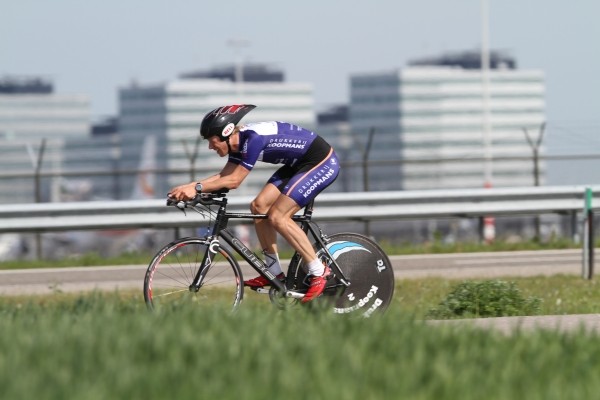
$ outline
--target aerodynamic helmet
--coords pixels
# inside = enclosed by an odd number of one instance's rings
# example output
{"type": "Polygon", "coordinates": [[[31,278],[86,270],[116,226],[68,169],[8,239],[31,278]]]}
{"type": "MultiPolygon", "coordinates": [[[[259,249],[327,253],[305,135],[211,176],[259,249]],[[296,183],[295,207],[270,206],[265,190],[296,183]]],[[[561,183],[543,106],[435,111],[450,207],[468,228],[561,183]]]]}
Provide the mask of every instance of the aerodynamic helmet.
{"type": "Polygon", "coordinates": [[[256,105],[244,104],[242,105],[231,105],[219,107],[207,113],[202,121],[200,129],[200,135],[205,139],[214,136],[218,136],[221,141],[226,141],[233,132],[236,125],[244,116],[256,107],[256,105]]]}

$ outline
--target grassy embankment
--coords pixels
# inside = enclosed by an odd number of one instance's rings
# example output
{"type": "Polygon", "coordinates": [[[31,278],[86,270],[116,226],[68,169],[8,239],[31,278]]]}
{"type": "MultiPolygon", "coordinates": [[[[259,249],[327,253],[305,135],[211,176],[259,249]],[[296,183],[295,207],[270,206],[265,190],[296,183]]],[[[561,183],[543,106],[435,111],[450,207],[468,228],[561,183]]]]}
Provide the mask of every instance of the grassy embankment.
{"type": "MultiPolygon", "coordinates": [[[[356,399],[558,399],[593,398],[600,390],[599,373],[600,342],[598,336],[581,331],[566,333],[548,331],[518,332],[511,336],[462,326],[431,326],[422,320],[423,313],[442,299],[451,283],[440,280],[399,281],[394,303],[384,316],[365,320],[331,316],[304,309],[279,312],[266,303],[265,297],[249,296],[238,312],[231,314],[221,307],[201,308],[184,307],[161,313],[149,313],[138,293],[55,294],[51,296],[20,298],[0,298],[0,386],[3,399],[140,399],[155,398],[244,399],[284,398],[289,399],[323,398],[356,399]]],[[[573,276],[518,280],[525,294],[543,297],[547,313],[598,311],[599,298],[596,284],[573,276]]]]}
{"type": "MultiPolygon", "coordinates": [[[[425,321],[428,310],[439,304],[458,281],[433,278],[398,281],[392,305],[384,316],[367,320],[336,317],[300,309],[280,313],[269,306],[267,298],[247,291],[244,303],[237,313],[231,314],[224,307],[198,308],[184,307],[161,313],[150,313],[146,309],[140,292],[71,294],[57,292],[47,296],[0,298],[0,391],[5,399],[208,398],[229,399],[306,398],[381,399],[397,398],[418,399],[556,399],[593,397],[600,389],[599,373],[600,341],[598,335],[581,331],[563,333],[552,331],[519,331],[509,336],[462,326],[430,326],[425,321]]],[[[575,276],[512,278],[524,295],[542,299],[539,314],[600,313],[600,293],[596,281],[587,281],[575,276]]],[[[1,268],[147,263],[150,255],[129,255],[116,260],[103,260],[90,254],[87,258],[50,263],[4,264],[1,268]]],[[[421,248],[396,253],[508,250],[507,246],[465,246],[452,248],[433,244],[430,249],[421,248]]]]}

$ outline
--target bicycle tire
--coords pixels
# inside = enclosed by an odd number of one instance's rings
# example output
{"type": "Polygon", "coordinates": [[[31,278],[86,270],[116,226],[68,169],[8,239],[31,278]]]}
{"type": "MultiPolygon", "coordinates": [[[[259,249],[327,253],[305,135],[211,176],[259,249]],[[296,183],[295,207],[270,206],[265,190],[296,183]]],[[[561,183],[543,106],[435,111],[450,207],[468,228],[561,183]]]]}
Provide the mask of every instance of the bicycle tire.
{"type": "MultiPolygon", "coordinates": [[[[327,247],[345,276],[352,284],[346,288],[335,275],[328,284],[322,296],[314,300],[321,303],[327,302],[328,306],[332,306],[334,314],[343,314],[360,315],[365,317],[384,312],[391,302],[394,292],[395,280],[392,266],[388,257],[378,244],[366,236],[355,233],[340,233],[329,236],[327,247]]],[[[298,290],[305,290],[307,286],[305,267],[303,260],[295,266],[291,265],[288,274],[288,285],[298,290]]],[[[318,250],[316,243],[314,246],[317,254],[326,265],[330,265],[331,261],[323,250],[318,250]]]]}
{"type": "Polygon", "coordinates": [[[243,298],[243,279],[240,267],[229,250],[223,247],[219,248],[206,274],[201,287],[197,292],[189,289],[190,286],[200,267],[204,256],[210,245],[209,241],[204,238],[187,237],[171,242],[160,250],[151,261],[147,269],[144,280],[144,298],[147,305],[150,309],[155,309],[167,307],[175,307],[190,303],[201,305],[212,305],[225,302],[230,303],[232,308],[236,308],[241,302],[243,298]]]}

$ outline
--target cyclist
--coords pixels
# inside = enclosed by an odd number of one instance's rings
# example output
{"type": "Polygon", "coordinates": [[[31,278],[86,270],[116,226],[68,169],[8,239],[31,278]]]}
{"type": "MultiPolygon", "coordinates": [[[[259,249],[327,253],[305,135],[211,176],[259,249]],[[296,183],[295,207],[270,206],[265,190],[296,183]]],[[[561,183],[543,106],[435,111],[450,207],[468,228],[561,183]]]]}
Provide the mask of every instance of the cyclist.
{"type": "MultiPolygon", "coordinates": [[[[207,113],[201,124],[200,135],[208,141],[208,147],[222,157],[228,156],[228,161],[220,172],[210,177],[173,188],[168,195],[178,200],[188,200],[194,198],[198,192],[209,192],[221,189],[235,189],[242,183],[258,161],[274,164],[283,164],[270,178],[250,205],[252,213],[265,214],[269,217],[263,220],[255,220],[255,228],[270,272],[280,280],[284,278],[278,254],[276,233],[280,234],[307,262],[310,287],[301,302],[308,302],[321,295],[331,274],[331,269],[320,262],[307,236],[292,219],[293,215],[304,207],[337,178],[339,171],[338,159],[332,147],[321,137],[315,133],[290,123],[273,121],[236,126],[244,116],[257,106],[244,104],[219,107],[207,113]]],[[[259,276],[243,282],[248,287],[259,288],[271,284],[266,278],[259,276]]]]}

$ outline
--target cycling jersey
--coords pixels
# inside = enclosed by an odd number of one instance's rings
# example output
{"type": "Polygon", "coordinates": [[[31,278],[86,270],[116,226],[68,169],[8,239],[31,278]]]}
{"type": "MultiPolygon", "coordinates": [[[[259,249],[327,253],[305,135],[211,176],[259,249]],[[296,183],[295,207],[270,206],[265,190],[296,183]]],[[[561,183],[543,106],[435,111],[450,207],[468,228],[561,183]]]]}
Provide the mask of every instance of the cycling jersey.
{"type": "Polygon", "coordinates": [[[339,172],[339,164],[335,153],[330,145],[322,138],[315,133],[290,123],[274,121],[243,125],[239,130],[239,152],[229,154],[229,162],[240,165],[249,170],[253,168],[258,161],[274,164],[283,164],[267,182],[276,185],[280,191],[291,198],[302,207],[306,205],[335,180],[339,172]]]}
{"type": "Polygon", "coordinates": [[[240,165],[251,171],[257,161],[261,161],[273,164],[281,164],[292,165],[307,152],[314,139],[319,136],[315,133],[295,125],[283,122],[270,121],[252,124],[248,124],[240,127],[239,138],[239,152],[230,154],[229,161],[240,165]]]}

